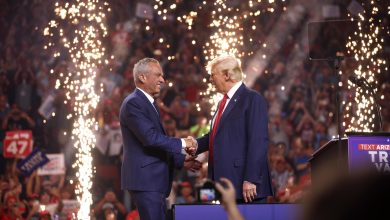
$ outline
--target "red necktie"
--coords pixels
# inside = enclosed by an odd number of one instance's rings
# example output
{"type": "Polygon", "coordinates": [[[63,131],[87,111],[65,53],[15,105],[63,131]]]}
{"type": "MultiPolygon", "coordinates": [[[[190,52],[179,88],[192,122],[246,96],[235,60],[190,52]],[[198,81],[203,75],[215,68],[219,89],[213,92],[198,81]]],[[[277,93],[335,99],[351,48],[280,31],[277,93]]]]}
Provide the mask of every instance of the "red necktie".
{"type": "Polygon", "coordinates": [[[225,94],[219,105],[217,114],[214,122],[213,125],[211,133],[211,137],[209,143],[209,163],[213,163],[214,143],[214,139],[219,123],[224,109],[228,98],[227,94],[225,94]]]}

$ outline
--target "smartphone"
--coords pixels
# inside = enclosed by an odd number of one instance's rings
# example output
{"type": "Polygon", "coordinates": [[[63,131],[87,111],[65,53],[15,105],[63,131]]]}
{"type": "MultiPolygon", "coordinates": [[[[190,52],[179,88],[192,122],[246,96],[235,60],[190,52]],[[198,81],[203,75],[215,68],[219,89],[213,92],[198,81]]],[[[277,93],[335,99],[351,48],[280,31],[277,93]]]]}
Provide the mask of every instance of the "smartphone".
{"type": "Polygon", "coordinates": [[[203,203],[213,203],[211,202],[216,201],[220,200],[221,196],[220,194],[215,187],[215,183],[214,182],[209,180],[210,181],[206,181],[202,187],[198,189],[198,202],[203,203]]]}
{"type": "Polygon", "coordinates": [[[201,202],[210,202],[215,200],[216,198],[216,193],[215,189],[211,189],[205,188],[204,189],[200,189],[199,196],[201,202]]]}

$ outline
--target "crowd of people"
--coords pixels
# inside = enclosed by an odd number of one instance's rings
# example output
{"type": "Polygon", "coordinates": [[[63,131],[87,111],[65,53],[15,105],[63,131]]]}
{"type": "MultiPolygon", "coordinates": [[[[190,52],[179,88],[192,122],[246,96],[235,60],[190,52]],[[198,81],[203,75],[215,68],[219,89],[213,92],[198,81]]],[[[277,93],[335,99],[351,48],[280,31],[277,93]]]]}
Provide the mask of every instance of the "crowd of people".
{"type": "MultiPolygon", "coordinates": [[[[75,158],[71,137],[72,121],[67,118],[73,107],[70,102],[66,102],[65,89],[55,89],[58,74],[67,70],[69,63],[65,58],[53,59],[51,51],[42,49],[45,42],[41,32],[53,15],[45,0],[29,1],[1,1],[0,6],[0,129],[1,166],[0,175],[0,220],[13,219],[50,219],[52,215],[60,219],[72,219],[72,202],[76,199],[75,190],[76,178],[72,165],[75,158]],[[36,172],[24,177],[17,169],[18,158],[3,158],[5,132],[17,130],[32,130],[34,146],[47,154],[64,154],[64,173],[55,175],[40,175],[36,172]],[[44,115],[41,108],[44,102],[51,102],[56,114],[44,115]]],[[[122,155],[122,141],[119,123],[119,109],[124,98],[135,89],[132,70],[135,63],[145,57],[152,57],[160,61],[164,71],[166,83],[158,102],[164,127],[169,136],[181,138],[189,136],[200,137],[209,132],[211,115],[209,99],[199,94],[207,89],[207,85],[203,80],[207,75],[202,46],[191,43],[195,36],[201,42],[208,38],[207,33],[200,30],[188,31],[187,26],[174,19],[164,20],[157,16],[151,19],[135,17],[136,1],[110,1],[112,12],[108,17],[109,36],[104,42],[110,57],[114,56],[106,67],[100,71],[95,83],[104,87],[95,115],[98,126],[96,145],[93,152],[95,171],[92,190],[93,200],[92,212],[96,219],[137,219],[137,213],[128,193],[120,190],[120,174],[122,155]],[[173,55],[175,59],[167,59],[173,55]]],[[[268,199],[269,202],[299,202],[310,184],[310,168],[308,160],[315,151],[337,135],[336,111],[338,106],[335,102],[337,76],[327,63],[309,61],[307,54],[307,44],[295,33],[289,33],[288,39],[273,56],[264,71],[256,80],[252,87],[266,98],[269,108],[269,139],[268,154],[274,197],[268,199]],[[304,59],[291,59],[292,55],[304,59]],[[285,80],[292,75],[292,80],[285,80]]],[[[197,202],[196,191],[207,179],[207,155],[199,155],[198,160],[204,162],[200,171],[177,170],[171,193],[167,200],[168,205],[197,202]]],[[[380,100],[384,122],[384,131],[390,131],[390,115],[389,100],[390,94],[389,73],[378,76],[378,94],[384,98],[380,100]]],[[[347,88],[347,77],[352,74],[358,63],[344,61],[341,65],[342,74],[339,79],[344,83],[340,92],[342,101],[353,100],[354,93],[347,88]]],[[[271,32],[279,13],[260,19],[257,32],[263,39],[271,32]]],[[[186,8],[195,8],[199,3],[193,1],[186,8]]],[[[250,58],[244,58],[242,62],[244,67],[250,58]]],[[[176,9],[178,14],[186,7],[176,9]]],[[[307,20],[311,16],[307,10],[307,20]]],[[[389,24],[386,19],[382,23],[389,24]]],[[[207,24],[207,18],[202,22],[207,24]]]]}

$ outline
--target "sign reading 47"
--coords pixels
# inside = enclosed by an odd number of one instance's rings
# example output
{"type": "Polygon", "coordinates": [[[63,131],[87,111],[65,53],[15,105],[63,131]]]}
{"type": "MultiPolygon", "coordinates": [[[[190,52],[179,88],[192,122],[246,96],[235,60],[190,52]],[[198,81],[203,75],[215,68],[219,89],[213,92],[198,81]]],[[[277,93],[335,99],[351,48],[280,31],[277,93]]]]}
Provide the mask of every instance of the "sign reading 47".
{"type": "Polygon", "coordinates": [[[3,156],[6,158],[23,158],[30,154],[32,150],[33,144],[33,139],[31,130],[20,130],[16,131],[8,131],[6,132],[6,136],[4,140],[4,145],[3,156]]]}

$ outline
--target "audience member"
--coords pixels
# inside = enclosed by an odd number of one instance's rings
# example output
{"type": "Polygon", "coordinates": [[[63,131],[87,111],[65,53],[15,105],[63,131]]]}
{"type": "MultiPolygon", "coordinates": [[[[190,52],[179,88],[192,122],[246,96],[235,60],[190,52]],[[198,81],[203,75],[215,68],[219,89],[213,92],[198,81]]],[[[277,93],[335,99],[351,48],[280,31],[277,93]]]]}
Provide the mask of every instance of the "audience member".
{"type": "Polygon", "coordinates": [[[117,219],[115,218],[123,219],[125,215],[126,216],[127,212],[125,207],[117,198],[114,192],[112,191],[107,191],[104,196],[101,200],[97,202],[93,210],[97,220],[102,219],[107,219],[105,220],[112,219],[117,219]]]}
{"type": "Polygon", "coordinates": [[[216,182],[215,185],[216,189],[221,193],[222,197],[222,204],[227,213],[228,219],[231,220],[245,220],[238,209],[236,202],[236,195],[234,187],[231,181],[225,178],[220,178],[220,182],[216,182]]]}
{"type": "Polygon", "coordinates": [[[184,204],[182,203],[190,204],[195,202],[195,198],[193,194],[193,190],[192,185],[188,182],[184,181],[186,182],[182,182],[179,187],[180,194],[176,198],[176,204],[184,204]]]}

